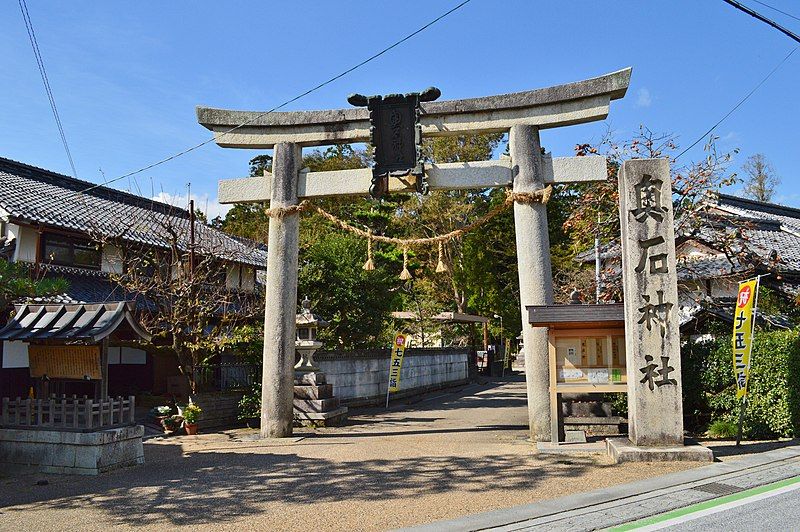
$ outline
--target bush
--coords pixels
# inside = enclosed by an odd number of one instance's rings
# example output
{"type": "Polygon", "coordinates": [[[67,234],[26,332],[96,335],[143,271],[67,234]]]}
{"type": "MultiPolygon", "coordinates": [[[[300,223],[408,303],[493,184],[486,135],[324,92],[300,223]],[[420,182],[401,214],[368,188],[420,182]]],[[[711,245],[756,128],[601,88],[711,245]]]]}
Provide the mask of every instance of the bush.
{"type": "Polygon", "coordinates": [[[715,438],[728,439],[736,437],[738,427],[736,423],[725,420],[714,420],[709,427],[707,432],[709,437],[715,438]]]}
{"type": "Polygon", "coordinates": [[[238,420],[245,421],[252,419],[260,419],[261,413],[261,383],[260,380],[254,381],[250,388],[247,390],[238,404],[238,420]]]}
{"type": "MultiPolygon", "coordinates": [[[[748,401],[743,424],[743,434],[750,439],[800,436],[800,331],[758,331],[755,338],[749,386],[748,401]]],[[[696,344],[686,344],[682,350],[684,409],[688,427],[697,430],[712,419],[721,422],[737,423],[741,403],[735,397],[736,388],[733,373],[732,350],[730,335],[720,335],[713,341],[696,344]]]]}

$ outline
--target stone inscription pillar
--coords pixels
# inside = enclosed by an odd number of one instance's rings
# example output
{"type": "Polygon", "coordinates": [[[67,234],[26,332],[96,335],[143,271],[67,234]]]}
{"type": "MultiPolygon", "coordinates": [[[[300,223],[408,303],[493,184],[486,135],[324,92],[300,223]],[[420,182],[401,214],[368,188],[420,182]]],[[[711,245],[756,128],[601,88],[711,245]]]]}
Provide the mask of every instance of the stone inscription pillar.
{"type": "Polygon", "coordinates": [[[633,444],[641,446],[666,446],[683,445],[682,388],[676,266],[672,195],[669,165],[666,159],[642,159],[623,162],[619,176],[619,183],[626,351],[629,423],[629,436],[633,444]]]}
{"type": "MultiPolygon", "coordinates": [[[[526,305],[544,305],[553,303],[553,290],[546,205],[514,203],[515,230],[521,302],[522,328],[525,356],[525,366],[530,434],[533,441],[550,441],[549,377],[548,334],[547,328],[533,327],[528,323],[526,305]]],[[[530,126],[513,126],[510,131],[509,147],[513,165],[513,192],[532,192],[544,188],[541,151],[538,127],[530,126]]]]}
{"type": "MultiPolygon", "coordinates": [[[[299,214],[291,214],[281,218],[273,217],[269,222],[268,251],[266,281],[262,387],[261,435],[265,438],[292,436],[293,416],[293,399],[298,261],[299,214]]],[[[273,174],[270,208],[297,205],[297,186],[302,157],[300,147],[293,143],[279,143],[274,146],[273,174]]]]}

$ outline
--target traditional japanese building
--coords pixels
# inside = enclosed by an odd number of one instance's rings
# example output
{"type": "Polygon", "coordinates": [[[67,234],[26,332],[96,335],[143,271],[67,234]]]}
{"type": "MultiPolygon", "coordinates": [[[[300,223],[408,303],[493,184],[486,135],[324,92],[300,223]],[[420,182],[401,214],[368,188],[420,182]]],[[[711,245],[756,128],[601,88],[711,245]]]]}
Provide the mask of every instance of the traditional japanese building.
{"type": "MultiPolygon", "coordinates": [[[[676,221],[676,246],[681,324],[683,328],[693,329],[707,319],[732,320],[733,308],[739,282],[759,274],[771,273],[762,280],[762,285],[772,289],[790,301],[800,296],[800,209],[723,194],[712,194],[703,201],[704,224],[699,228],[686,227],[676,221]]],[[[599,255],[604,282],[616,282],[621,275],[619,242],[612,242],[601,248],[599,255]]],[[[578,255],[577,260],[588,265],[595,263],[595,252],[590,250],[578,255]]],[[[789,324],[780,316],[763,315],[762,319],[768,320],[773,326],[784,327],[789,324]]]]}
{"type": "MultiPolygon", "coordinates": [[[[169,231],[185,246],[191,237],[196,254],[216,257],[224,267],[218,281],[233,291],[252,292],[257,289],[256,272],[266,266],[266,251],[255,243],[235,238],[192,218],[188,210],[0,157],[0,253],[4,259],[28,265],[32,276],[62,278],[68,282],[68,289],[63,293],[46,298],[36,298],[28,303],[77,305],[88,304],[108,304],[138,299],[127,292],[114,280],[114,274],[124,273],[130,253],[141,253],[142,249],[169,249],[169,231]]],[[[145,346],[111,344],[108,356],[108,377],[109,393],[126,395],[140,391],[165,392],[169,378],[177,373],[177,364],[167,356],[156,356],[145,346]]],[[[29,342],[17,340],[2,341],[2,363],[0,367],[0,396],[25,395],[30,387],[29,342]]]]}

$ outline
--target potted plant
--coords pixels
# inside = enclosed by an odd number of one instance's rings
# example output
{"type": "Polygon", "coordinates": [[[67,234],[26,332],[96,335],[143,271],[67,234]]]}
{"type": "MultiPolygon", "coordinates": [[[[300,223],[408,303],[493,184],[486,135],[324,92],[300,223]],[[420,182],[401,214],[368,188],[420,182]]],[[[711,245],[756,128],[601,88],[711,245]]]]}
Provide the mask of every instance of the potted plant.
{"type": "Polygon", "coordinates": [[[178,415],[173,415],[163,418],[161,421],[162,425],[164,428],[165,434],[169,435],[174,433],[179,430],[183,422],[183,418],[178,415]]]}
{"type": "Polygon", "coordinates": [[[197,434],[198,426],[197,422],[202,411],[200,407],[193,403],[191,403],[183,408],[183,418],[184,422],[183,425],[188,435],[193,435],[197,434]]]}

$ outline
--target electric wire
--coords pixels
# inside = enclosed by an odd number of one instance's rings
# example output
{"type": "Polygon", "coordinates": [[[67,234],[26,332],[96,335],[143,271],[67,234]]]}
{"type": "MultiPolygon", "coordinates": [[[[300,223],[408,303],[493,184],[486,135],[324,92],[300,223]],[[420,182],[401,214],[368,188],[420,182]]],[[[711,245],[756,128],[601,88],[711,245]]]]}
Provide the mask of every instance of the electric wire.
{"type": "Polygon", "coordinates": [[[800,21],[800,17],[795,16],[790,13],[786,12],[758,0],[752,0],[753,2],[768,8],[789,17],[794,19],[800,21]]]}
{"type": "Polygon", "coordinates": [[[800,44],[800,36],[763,15],[757,12],[735,0],[721,0],[724,2],[767,24],[788,36],[800,44]]]}
{"type": "Polygon", "coordinates": [[[72,155],[70,151],[64,130],[46,71],[43,60],[28,9],[27,5],[25,0],[18,0],[19,6],[28,35],[42,80],[63,146],[65,150],[72,171],[73,177],[77,178],[77,174],[72,155]]]}
{"type": "MultiPolygon", "coordinates": [[[[472,0],[464,0],[455,6],[419,28],[351,67],[296,96],[264,112],[258,114],[244,122],[230,129],[219,134],[220,137],[231,133],[308,95],[328,85],[376,59],[417,35],[467,4],[472,0]]],[[[106,181],[102,184],[93,185],[75,193],[82,194],[97,188],[143,172],[187,154],[212,142],[218,137],[215,135],[206,140],[174,154],[148,165],[106,181]]]]}
{"type": "Polygon", "coordinates": [[[798,48],[793,48],[768,74],[729,111],[701,136],[674,158],[676,160],[696,145],[708,135],[712,132],[726,119],[732,114],[742,105],[787,61],[795,52],[798,48]]]}

